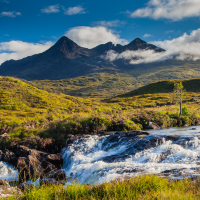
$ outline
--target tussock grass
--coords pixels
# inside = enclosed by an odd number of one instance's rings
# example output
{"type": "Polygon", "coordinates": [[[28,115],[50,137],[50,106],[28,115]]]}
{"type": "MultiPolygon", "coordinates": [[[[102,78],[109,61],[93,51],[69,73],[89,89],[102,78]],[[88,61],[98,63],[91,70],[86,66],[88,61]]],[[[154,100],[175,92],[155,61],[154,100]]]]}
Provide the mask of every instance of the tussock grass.
{"type": "Polygon", "coordinates": [[[8,199],[18,199],[29,200],[27,199],[36,200],[64,199],[89,200],[117,200],[148,199],[175,199],[173,200],[182,199],[200,199],[200,182],[193,182],[189,179],[182,180],[178,181],[170,181],[165,178],[160,177],[155,175],[146,175],[144,176],[140,176],[126,180],[122,181],[120,180],[116,180],[109,183],[105,183],[98,185],[91,186],[87,184],[84,185],[76,184],[65,187],[62,185],[43,186],[37,189],[27,191],[20,197],[16,196],[8,199]]]}

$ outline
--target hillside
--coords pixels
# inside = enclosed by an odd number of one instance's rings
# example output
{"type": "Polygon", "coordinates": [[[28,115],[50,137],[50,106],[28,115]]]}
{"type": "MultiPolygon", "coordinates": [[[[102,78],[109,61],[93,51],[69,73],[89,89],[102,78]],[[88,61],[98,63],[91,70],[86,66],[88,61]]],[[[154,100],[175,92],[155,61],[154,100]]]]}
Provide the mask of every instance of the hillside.
{"type": "Polygon", "coordinates": [[[149,84],[140,88],[124,94],[116,96],[119,97],[131,97],[139,95],[148,94],[165,93],[169,93],[173,91],[175,81],[176,82],[182,82],[185,90],[188,92],[193,92],[197,93],[200,92],[200,79],[182,79],[177,80],[161,81],[155,83],[149,84]]]}
{"type": "Polygon", "coordinates": [[[95,73],[88,76],[82,76],[74,78],[65,79],[57,80],[41,80],[29,81],[29,83],[40,89],[45,90],[49,92],[56,93],[61,93],[65,94],[79,97],[94,98],[107,98],[128,92],[134,89],[143,85],[145,83],[135,80],[137,79],[128,74],[122,73],[95,73]]]}
{"type": "Polygon", "coordinates": [[[167,81],[151,84],[134,91],[133,94],[126,94],[123,96],[117,96],[111,99],[102,100],[98,99],[84,99],[62,94],[53,94],[36,88],[15,78],[0,77],[0,145],[4,148],[12,143],[22,142],[30,145],[34,148],[43,148],[41,145],[44,141],[49,142],[46,138],[53,138],[50,147],[57,145],[59,149],[63,147],[69,134],[78,134],[93,133],[101,131],[138,130],[144,129],[149,121],[156,122],[159,126],[164,127],[187,125],[195,125],[200,124],[200,112],[199,79],[187,80],[182,80],[187,92],[184,98],[183,106],[187,106],[188,111],[184,117],[179,118],[178,113],[179,109],[178,105],[175,105],[169,92],[173,89],[173,81],[167,81]],[[1,135],[5,133],[8,134],[4,139],[1,135]]]}

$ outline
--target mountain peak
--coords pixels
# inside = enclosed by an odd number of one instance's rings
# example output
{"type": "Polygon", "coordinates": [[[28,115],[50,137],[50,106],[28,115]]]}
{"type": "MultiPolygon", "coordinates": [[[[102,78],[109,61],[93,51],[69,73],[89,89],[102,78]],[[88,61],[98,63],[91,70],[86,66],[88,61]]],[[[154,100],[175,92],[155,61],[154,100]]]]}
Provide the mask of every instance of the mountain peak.
{"type": "Polygon", "coordinates": [[[63,36],[55,43],[54,47],[61,48],[62,47],[66,47],[64,48],[68,47],[69,51],[71,49],[73,49],[73,47],[78,47],[78,45],[70,39],[68,37],[64,36],[63,36]]]}
{"type": "Polygon", "coordinates": [[[129,46],[130,45],[140,45],[138,44],[142,45],[140,44],[146,44],[148,43],[144,41],[139,38],[137,38],[135,39],[127,45],[129,46]]]}

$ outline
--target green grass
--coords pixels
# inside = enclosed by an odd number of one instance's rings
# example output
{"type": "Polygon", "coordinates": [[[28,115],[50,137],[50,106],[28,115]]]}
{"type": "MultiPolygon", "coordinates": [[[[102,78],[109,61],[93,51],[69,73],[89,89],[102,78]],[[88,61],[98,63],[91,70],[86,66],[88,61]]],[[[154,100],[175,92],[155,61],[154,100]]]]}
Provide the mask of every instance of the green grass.
{"type": "Polygon", "coordinates": [[[130,75],[123,73],[117,73],[113,74],[107,73],[95,73],[97,74],[92,74],[88,76],[84,76],[75,78],[71,78],[59,80],[40,80],[30,81],[29,83],[43,90],[54,93],[61,93],[74,96],[80,97],[101,98],[105,98],[110,97],[127,92],[136,88],[143,85],[130,75]]]}
{"type": "Polygon", "coordinates": [[[123,181],[119,180],[113,181],[109,183],[104,183],[100,185],[95,185],[92,187],[87,184],[84,185],[76,184],[63,188],[63,185],[57,185],[40,187],[40,188],[25,192],[22,196],[15,196],[8,199],[41,200],[66,199],[86,200],[116,200],[151,199],[175,199],[173,200],[182,199],[200,199],[200,182],[193,182],[189,179],[177,181],[169,181],[165,178],[163,178],[153,175],[155,176],[140,176],[123,181]]]}

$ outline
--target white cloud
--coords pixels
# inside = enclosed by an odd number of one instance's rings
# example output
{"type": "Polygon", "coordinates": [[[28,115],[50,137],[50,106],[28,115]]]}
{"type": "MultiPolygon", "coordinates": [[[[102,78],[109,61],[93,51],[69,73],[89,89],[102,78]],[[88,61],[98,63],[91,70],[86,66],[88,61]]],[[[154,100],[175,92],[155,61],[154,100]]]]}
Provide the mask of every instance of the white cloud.
{"type": "Polygon", "coordinates": [[[128,43],[128,41],[124,39],[121,39],[119,35],[114,33],[112,30],[105,27],[100,26],[94,27],[81,26],[79,27],[75,27],[66,32],[66,34],[65,35],[71,39],[79,45],[83,47],[90,48],[96,47],[97,45],[102,44],[109,42],[113,42],[115,44],[124,44],[128,43]]]}
{"type": "Polygon", "coordinates": [[[22,14],[19,12],[11,11],[13,12],[9,11],[7,12],[3,12],[2,11],[1,16],[5,16],[15,18],[16,16],[20,16],[22,14]]]}
{"type": "Polygon", "coordinates": [[[145,8],[142,8],[137,10],[132,13],[131,12],[131,17],[140,17],[144,18],[149,17],[149,18],[158,19],[162,18],[169,19],[175,21],[180,20],[187,17],[196,17],[200,16],[200,1],[198,0],[150,0],[145,8]]]}
{"type": "Polygon", "coordinates": [[[112,27],[116,27],[126,24],[126,22],[124,21],[117,20],[114,20],[110,21],[99,21],[92,23],[98,26],[112,27]]]}
{"type": "Polygon", "coordinates": [[[76,6],[74,7],[70,7],[63,13],[66,15],[72,15],[81,14],[85,14],[85,9],[81,6],[76,6]]]}
{"type": "Polygon", "coordinates": [[[143,37],[146,38],[151,37],[153,36],[149,34],[145,34],[143,37]]]}
{"type": "Polygon", "coordinates": [[[47,7],[43,9],[41,9],[41,12],[44,13],[56,13],[60,12],[59,7],[60,9],[60,5],[58,4],[54,5],[52,5],[47,7]]]}
{"type": "Polygon", "coordinates": [[[108,51],[106,55],[103,56],[104,59],[112,61],[119,59],[123,59],[128,60],[132,64],[146,63],[151,62],[162,61],[173,58],[179,60],[195,60],[193,61],[200,59],[200,29],[198,29],[193,31],[189,34],[184,33],[183,35],[177,38],[170,40],[161,41],[157,41],[151,42],[155,45],[159,46],[167,50],[168,51],[162,52],[155,53],[157,52],[150,50],[126,51],[119,54],[117,52],[113,51],[108,51]]]}
{"type": "Polygon", "coordinates": [[[39,53],[43,52],[52,46],[53,44],[52,42],[38,43],[29,43],[21,41],[11,41],[9,42],[4,42],[0,43],[0,64],[6,61],[7,60],[13,59],[16,60],[29,56],[39,53]]]}

